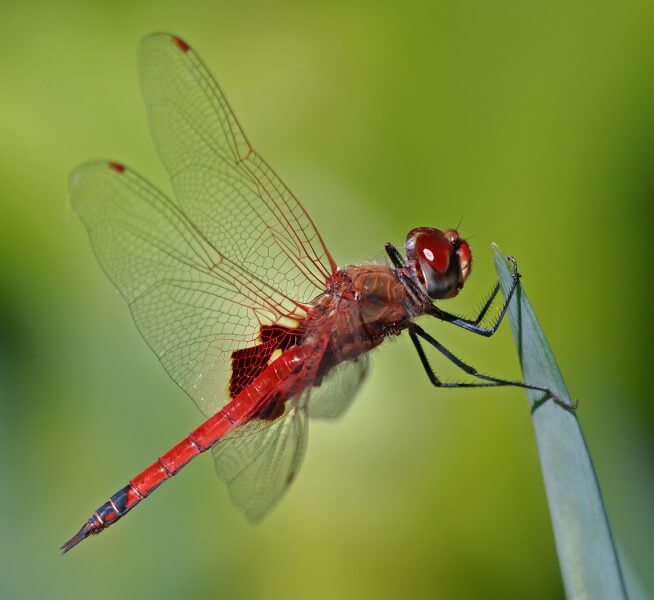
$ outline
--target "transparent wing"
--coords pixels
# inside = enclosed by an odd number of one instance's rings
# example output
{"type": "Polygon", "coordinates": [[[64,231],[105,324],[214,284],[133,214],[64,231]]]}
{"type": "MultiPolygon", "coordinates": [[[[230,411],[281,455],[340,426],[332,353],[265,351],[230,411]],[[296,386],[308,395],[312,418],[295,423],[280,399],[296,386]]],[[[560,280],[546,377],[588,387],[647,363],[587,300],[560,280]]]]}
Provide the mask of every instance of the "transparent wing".
{"type": "MultiPolygon", "coordinates": [[[[256,522],[262,519],[281,497],[292,482],[301,464],[305,452],[307,440],[307,422],[305,404],[297,399],[287,400],[284,414],[266,427],[261,426],[269,424],[257,418],[241,427],[212,448],[217,474],[227,483],[232,501],[239,510],[243,511],[249,520],[256,522]]],[[[305,392],[304,397],[310,392],[305,392]]]]}
{"type": "Polygon", "coordinates": [[[169,174],[178,200],[189,218],[224,255],[247,268],[251,273],[299,301],[308,302],[324,290],[327,279],[337,268],[311,219],[291,192],[251,146],[218,85],[197,54],[183,40],[167,34],[153,34],[142,40],[139,51],[140,78],[155,146],[169,174]]]}
{"type": "Polygon", "coordinates": [[[69,188],[71,204],[87,228],[95,252],[103,268],[127,301],[139,330],[174,381],[187,392],[206,415],[213,414],[229,397],[226,383],[233,351],[258,344],[262,325],[282,322],[297,324],[302,317],[295,302],[224,255],[211,243],[180,208],[154,187],[132,171],[117,163],[97,162],[81,166],[71,176],[69,188]]]}
{"type": "Polygon", "coordinates": [[[367,372],[368,360],[366,355],[358,359],[344,363],[332,370],[319,386],[310,388],[299,397],[287,401],[284,414],[272,422],[255,419],[236,430],[212,449],[218,476],[227,483],[233,503],[252,521],[260,521],[282,496],[298,472],[305,452],[307,439],[307,416],[322,418],[336,418],[344,413],[360,386],[367,372]]]}
{"type": "Polygon", "coordinates": [[[364,354],[356,359],[342,363],[331,370],[319,386],[313,389],[307,405],[308,409],[308,415],[313,418],[338,418],[346,411],[362,384],[368,370],[369,361],[368,355],[364,354]]]}

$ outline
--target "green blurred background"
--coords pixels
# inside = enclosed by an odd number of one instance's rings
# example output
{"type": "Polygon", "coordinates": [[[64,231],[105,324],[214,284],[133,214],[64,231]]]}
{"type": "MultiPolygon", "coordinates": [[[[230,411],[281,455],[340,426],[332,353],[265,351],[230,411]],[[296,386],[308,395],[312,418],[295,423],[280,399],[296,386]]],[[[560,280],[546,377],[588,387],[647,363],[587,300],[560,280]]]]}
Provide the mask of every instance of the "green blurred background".
{"type": "MultiPolygon", "coordinates": [[[[303,470],[285,499],[261,526],[252,527],[232,507],[208,457],[199,459],[115,528],[61,558],[56,550],[102,501],[200,422],[201,415],[169,379],[140,338],[123,303],[97,265],[83,229],[66,204],[66,178],[74,166],[90,158],[114,158],[136,167],[166,189],[170,189],[150,142],[136,77],[136,46],[141,36],[156,30],[174,31],[195,46],[222,84],[252,140],[306,204],[340,264],[381,256],[384,241],[400,241],[413,226],[459,227],[475,250],[475,273],[461,297],[449,303],[451,309],[471,313],[495,280],[490,241],[518,257],[524,282],[572,392],[602,486],[614,533],[640,591],[654,594],[654,405],[651,401],[650,207],[654,186],[654,6],[650,1],[414,4],[329,2],[314,6],[289,3],[128,2],[2,3],[0,22],[0,598],[509,598],[557,598],[563,593],[527,403],[520,390],[441,391],[430,388],[407,338],[375,351],[371,377],[354,406],[339,423],[314,425],[303,470]]],[[[518,367],[508,326],[490,341],[435,323],[425,323],[441,340],[485,372],[518,377],[518,367]]]]}

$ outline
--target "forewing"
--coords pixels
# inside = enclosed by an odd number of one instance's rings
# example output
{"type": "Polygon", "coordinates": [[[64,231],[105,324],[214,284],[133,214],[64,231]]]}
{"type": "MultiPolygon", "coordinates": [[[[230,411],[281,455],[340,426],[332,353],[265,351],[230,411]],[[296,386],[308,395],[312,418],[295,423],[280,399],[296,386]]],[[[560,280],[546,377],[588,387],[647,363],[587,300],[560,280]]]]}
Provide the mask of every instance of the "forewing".
{"type": "Polygon", "coordinates": [[[220,478],[227,483],[232,501],[237,508],[246,514],[248,519],[254,522],[261,520],[278,501],[293,480],[301,464],[305,452],[307,439],[307,423],[305,405],[296,398],[287,400],[284,414],[272,423],[256,419],[239,428],[212,448],[217,472],[220,478]]]}
{"type": "Polygon", "coordinates": [[[312,389],[308,404],[308,415],[313,418],[327,418],[331,419],[340,417],[346,411],[362,384],[367,373],[369,362],[368,355],[364,354],[353,360],[347,361],[338,365],[332,369],[318,387],[312,389]]]}
{"type": "Polygon", "coordinates": [[[254,150],[244,134],[223,93],[197,54],[183,40],[167,34],[152,34],[141,42],[139,54],[140,78],[155,145],[171,179],[177,198],[189,217],[212,243],[233,261],[246,265],[250,272],[299,301],[308,302],[324,290],[328,278],[336,269],[334,262],[309,216],[288,188],[254,150]]]}
{"type": "Polygon", "coordinates": [[[222,254],[171,200],[134,172],[117,163],[97,162],[83,165],[72,174],[69,187],[71,203],[87,228],[95,252],[102,266],[128,303],[137,327],[174,381],[187,392],[206,415],[213,414],[228,398],[227,381],[233,351],[258,344],[261,325],[279,323],[292,324],[289,314],[298,316],[296,303],[222,254]]]}

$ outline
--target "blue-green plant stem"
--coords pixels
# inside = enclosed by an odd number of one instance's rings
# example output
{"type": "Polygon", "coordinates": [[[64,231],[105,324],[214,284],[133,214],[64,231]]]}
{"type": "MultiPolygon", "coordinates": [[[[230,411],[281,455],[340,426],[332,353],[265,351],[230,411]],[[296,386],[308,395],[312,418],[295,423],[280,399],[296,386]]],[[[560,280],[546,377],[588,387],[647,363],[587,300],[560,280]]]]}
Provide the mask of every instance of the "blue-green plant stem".
{"type": "MultiPolygon", "coordinates": [[[[568,598],[621,600],[628,597],[596,474],[575,412],[567,410],[548,399],[540,392],[529,390],[528,394],[542,471],[564,586],[568,598]]],[[[573,404],[553,354],[522,286],[519,286],[508,312],[525,382],[552,389],[564,402],[573,404]]],[[[511,266],[496,248],[495,259],[502,289],[505,295],[511,283],[511,266]]]]}

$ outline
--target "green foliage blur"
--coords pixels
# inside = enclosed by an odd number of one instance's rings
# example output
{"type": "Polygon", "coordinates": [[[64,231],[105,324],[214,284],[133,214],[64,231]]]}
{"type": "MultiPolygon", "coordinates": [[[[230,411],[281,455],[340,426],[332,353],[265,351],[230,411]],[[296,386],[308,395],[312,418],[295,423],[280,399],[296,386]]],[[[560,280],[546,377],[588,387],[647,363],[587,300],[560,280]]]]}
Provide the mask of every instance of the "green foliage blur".
{"type": "MultiPolygon", "coordinates": [[[[443,391],[431,389],[408,340],[403,337],[374,352],[372,373],[357,402],[340,422],[313,425],[305,464],[287,496],[262,525],[251,527],[230,504],[225,487],[214,477],[211,457],[199,458],[117,526],[62,557],[56,551],[101,502],[201,422],[201,414],[165,374],[134,328],[126,306],[98,267],[83,228],[66,203],[67,176],[79,162],[109,157],[132,165],[166,190],[170,188],[151,144],[136,77],[136,46],[142,35],[159,30],[175,32],[194,45],[224,87],[250,138],[306,205],[340,264],[383,256],[384,241],[400,242],[413,226],[460,227],[476,253],[473,274],[462,296],[447,303],[452,310],[472,313],[495,280],[490,241],[517,257],[526,287],[574,397],[603,490],[613,530],[638,587],[654,595],[654,404],[651,400],[650,206],[654,192],[654,5],[646,0],[602,2],[320,3],[120,2],[4,2],[0,8],[0,587],[0,598],[318,598],[558,598],[563,593],[527,402],[520,390],[443,391]]],[[[508,325],[491,341],[427,320],[423,324],[456,353],[484,371],[506,377],[520,376],[508,325]]],[[[434,356],[434,363],[449,380],[461,377],[434,356]]]]}

